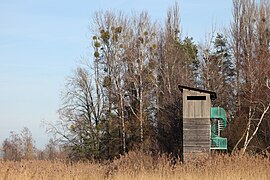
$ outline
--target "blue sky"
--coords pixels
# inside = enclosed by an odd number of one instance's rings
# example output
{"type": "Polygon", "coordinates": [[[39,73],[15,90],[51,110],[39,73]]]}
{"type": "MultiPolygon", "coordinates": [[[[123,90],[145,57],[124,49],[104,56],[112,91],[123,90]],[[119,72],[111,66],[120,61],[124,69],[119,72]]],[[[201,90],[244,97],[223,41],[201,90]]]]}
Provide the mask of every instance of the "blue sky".
{"type": "MultiPolygon", "coordinates": [[[[153,20],[157,20],[162,24],[165,20],[167,8],[175,4],[175,0],[84,0],[77,1],[67,0],[0,0],[0,125],[0,143],[9,135],[10,131],[15,131],[19,133],[24,127],[28,127],[32,133],[38,148],[42,148],[48,139],[45,129],[42,125],[41,121],[54,122],[58,119],[57,109],[61,106],[60,92],[64,89],[65,80],[80,63],[81,57],[89,57],[91,41],[91,35],[89,30],[89,26],[93,12],[101,10],[119,10],[129,13],[132,11],[139,12],[143,10],[148,11],[153,20]]],[[[216,23],[217,30],[229,25],[231,18],[232,0],[178,0],[180,8],[183,36],[189,35],[193,37],[196,42],[204,41],[205,35],[211,31],[213,23],[216,23]]]]}

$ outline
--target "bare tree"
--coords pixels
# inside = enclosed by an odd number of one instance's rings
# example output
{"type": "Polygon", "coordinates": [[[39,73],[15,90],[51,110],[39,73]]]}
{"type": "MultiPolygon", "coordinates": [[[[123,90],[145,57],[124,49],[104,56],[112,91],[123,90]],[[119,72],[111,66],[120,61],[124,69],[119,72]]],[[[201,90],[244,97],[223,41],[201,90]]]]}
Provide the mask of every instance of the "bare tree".
{"type": "Polygon", "coordinates": [[[236,60],[237,76],[238,110],[238,120],[243,120],[246,125],[242,134],[234,148],[235,151],[242,141],[242,153],[244,153],[258,132],[263,121],[265,121],[269,113],[269,104],[270,106],[269,91],[266,81],[269,75],[269,37],[268,35],[270,11],[269,1],[262,0],[259,2],[252,0],[238,0],[234,2],[234,20],[231,29],[234,45],[233,47],[236,60]]]}
{"type": "Polygon", "coordinates": [[[147,123],[146,120],[148,115],[146,103],[150,100],[151,92],[155,87],[156,83],[155,72],[156,72],[154,64],[156,63],[156,55],[155,51],[156,47],[156,29],[155,24],[152,24],[147,13],[143,11],[138,17],[134,16],[132,19],[132,28],[131,33],[135,35],[130,39],[130,43],[129,52],[127,55],[129,69],[128,70],[128,82],[132,87],[132,91],[128,95],[131,100],[138,102],[138,106],[129,106],[135,117],[139,120],[140,134],[140,138],[141,148],[144,149],[143,145],[145,140],[145,128],[147,123]]]}
{"type": "Polygon", "coordinates": [[[9,138],[5,139],[2,145],[3,158],[6,160],[19,160],[24,159],[31,160],[36,158],[36,151],[37,151],[34,144],[34,139],[33,141],[32,135],[28,128],[25,127],[22,131],[21,134],[18,134],[14,132],[11,132],[11,134],[9,138]]]}
{"type": "Polygon", "coordinates": [[[5,139],[2,145],[3,159],[6,160],[18,160],[22,159],[23,156],[22,143],[21,139],[18,134],[16,134],[13,132],[12,132],[9,138],[5,139]]]}
{"type": "Polygon", "coordinates": [[[30,159],[35,159],[36,157],[36,152],[35,143],[33,139],[32,135],[29,129],[25,127],[24,127],[21,133],[21,137],[23,146],[23,159],[32,160],[30,159]]]}
{"type": "MultiPolygon", "coordinates": [[[[128,33],[129,29],[128,20],[123,13],[116,14],[108,11],[104,13],[98,11],[94,17],[94,21],[97,26],[97,30],[94,30],[95,35],[94,41],[95,51],[99,54],[96,58],[96,60],[95,64],[99,63],[103,70],[96,70],[103,75],[99,76],[104,80],[102,82],[105,95],[108,99],[106,103],[108,114],[108,119],[109,125],[108,130],[111,131],[112,127],[112,123],[116,122],[118,124],[117,120],[118,118],[120,120],[119,125],[121,126],[122,136],[122,148],[123,152],[126,152],[126,141],[125,112],[125,103],[124,99],[125,93],[124,82],[126,78],[126,74],[125,55],[125,50],[127,46],[127,40],[130,36],[128,33]],[[117,119],[113,118],[113,116],[117,116],[117,119]]],[[[109,137],[111,134],[109,131],[109,137]]]]}
{"type": "Polygon", "coordinates": [[[101,127],[102,127],[101,117],[103,112],[102,109],[102,105],[99,99],[101,94],[95,94],[95,90],[93,87],[92,80],[91,76],[86,69],[82,68],[77,68],[73,76],[69,78],[63,98],[64,102],[62,107],[59,111],[60,115],[60,119],[57,124],[53,125],[49,130],[62,138],[63,143],[66,143],[72,146],[76,156],[87,158],[99,157],[100,147],[100,137],[103,132],[101,127]]]}

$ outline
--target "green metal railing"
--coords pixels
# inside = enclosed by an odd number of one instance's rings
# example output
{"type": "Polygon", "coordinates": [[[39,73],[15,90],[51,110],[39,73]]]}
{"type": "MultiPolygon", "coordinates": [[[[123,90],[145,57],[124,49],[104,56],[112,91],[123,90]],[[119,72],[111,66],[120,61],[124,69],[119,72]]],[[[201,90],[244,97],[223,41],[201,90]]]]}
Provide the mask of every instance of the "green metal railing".
{"type": "Polygon", "coordinates": [[[223,108],[219,107],[212,107],[211,110],[211,115],[210,117],[212,122],[211,125],[211,149],[217,149],[226,150],[227,148],[227,138],[224,138],[220,137],[220,131],[224,129],[225,128],[227,124],[226,123],[226,112],[223,108]]]}
{"type": "Polygon", "coordinates": [[[215,138],[211,138],[211,149],[216,149],[227,150],[227,138],[217,137],[213,137],[215,138]]]}
{"type": "Polygon", "coordinates": [[[226,112],[223,108],[219,107],[212,107],[211,109],[211,113],[210,118],[213,119],[222,119],[224,127],[225,128],[227,124],[226,123],[226,112]]]}

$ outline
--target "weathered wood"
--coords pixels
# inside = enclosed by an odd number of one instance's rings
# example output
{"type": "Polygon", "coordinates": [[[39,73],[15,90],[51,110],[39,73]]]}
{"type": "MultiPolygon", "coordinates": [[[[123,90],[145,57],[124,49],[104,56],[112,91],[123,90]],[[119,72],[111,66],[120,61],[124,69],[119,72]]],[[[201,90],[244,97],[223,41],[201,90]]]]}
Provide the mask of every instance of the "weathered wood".
{"type": "Polygon", "coordinates": [[[201,142],[197,141],[199,142],[187,142],[183,144],[186,148],[189,147],[199,147],[199,148],[203,147],[208,148],[209,144],[209,142],[201,142]]]}
{"type": "Polygon", "coordinates": [[[210,111],[211,103],[210,94],[200,92],[184,89],[183,92],[183,118],[210,118],[210,111]],[[187,100],[188,95],[189,96],[205,96],[206,98],[206,100],[187,100]]]}
{"type": "Polygon", "coordinates": [[[209,124],[197,124],[187,123],[183,123],[185,129],[193,128],[194,129],[199,129],[205,127],[207,127],[209,130],[209,126],[210,127],[212,126],[209,124]]]}
{"type": "Polygon", "coordinates": [[[197,125],[204,124],[210,124],[209,118],[184,118],[183,120],[183,124],[188,124],[186,123],[191,124],[197,125]]]}
{"type": "Polygon", "coordinates": [[[185,160],[186,158],[185,156],[191,153],[206,153],[206,154],[210,153],[210,144],[211,146],[210,137],[210,127],[211,129],[210,120],[210,115],[211,101],[209,93],[192,90],[187,89],[183,89],[183,150],[185,160]],[[197,98],[193,96],[200,96],[197,98]]]}
{"type": "Polygon", "coordinates": [[[197,127],[196,127],[189,125],[183,130],[186,131],[192,131],[192,133],[196,133],[197,130],[198,132],[206,130],[207,132],[209,129],[209,125],[205,125],[197,127]]]}
{"type": "Polygon", "coordinates": [[[206,136],[210,135],[210,132],[209,131],[204,129],[200,130],[188,129],[190,130],[184,130],[183,133],[183,137],[190,136],[206,136]]]}
{"type": "Polygon", "coordinates": [[[199,136],[195,135],[193,136],[189,136],[185,135],[184,137],[183,135],[183,140],[191,140],[196,141],[194,140],[203,141],[209,141],[209,137],[208,139],[209,136],[207,135],[199,136]]]}

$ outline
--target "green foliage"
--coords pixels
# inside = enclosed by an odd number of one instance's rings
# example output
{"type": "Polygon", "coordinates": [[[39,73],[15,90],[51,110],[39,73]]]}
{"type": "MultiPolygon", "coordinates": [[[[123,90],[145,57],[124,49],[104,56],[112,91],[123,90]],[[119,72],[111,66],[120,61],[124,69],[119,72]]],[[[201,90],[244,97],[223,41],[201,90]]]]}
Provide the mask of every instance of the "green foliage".
{"type": "Polygon", "coordinates": [[[111,86],[111,78],[109,76],[105,76],[107,77],[104,77],[103,83],[103,87],[107,87],[111,86]]]}
{"type": "Polygon", "coordinates": [[[97,58],[99,57],[99,52],[97,51],[94,52],[94,57],[97,58]]]}
{"type": "Polygon", "coordinates": [[[101,39],[106,43],[108,43],[108,39],[109,40],[111,36],[109,31],[107,31],[101,30],[101,39]]]}
{"type": "Polygon", "coordinates": [[[99,48],[101,45],[97,40],[94,44],[94,47],[99,48]]]}
{"type": "Polygon", "coordinates": [[[193,38],[186,37],[180,45],[180,47],[184,49],[184,50],[192,60],[195,60],[197,57],[198,50],[197,45],[193,42],[193,38]]]}
{"type": "Polygon", "coordinates": [[[218,32],[214,42],[215,48],[220,48],[219,52],[220,51],[222,51],[222,47],[226,47],[226,39],[224,38],[222,34],[219,33],[218,32]]]}
{"type": "Polygon", "coordinates": [[[115,31],[117,33],[121,33],[122,31],[122,27],[120,26],[116,28],[115,31]]]}

